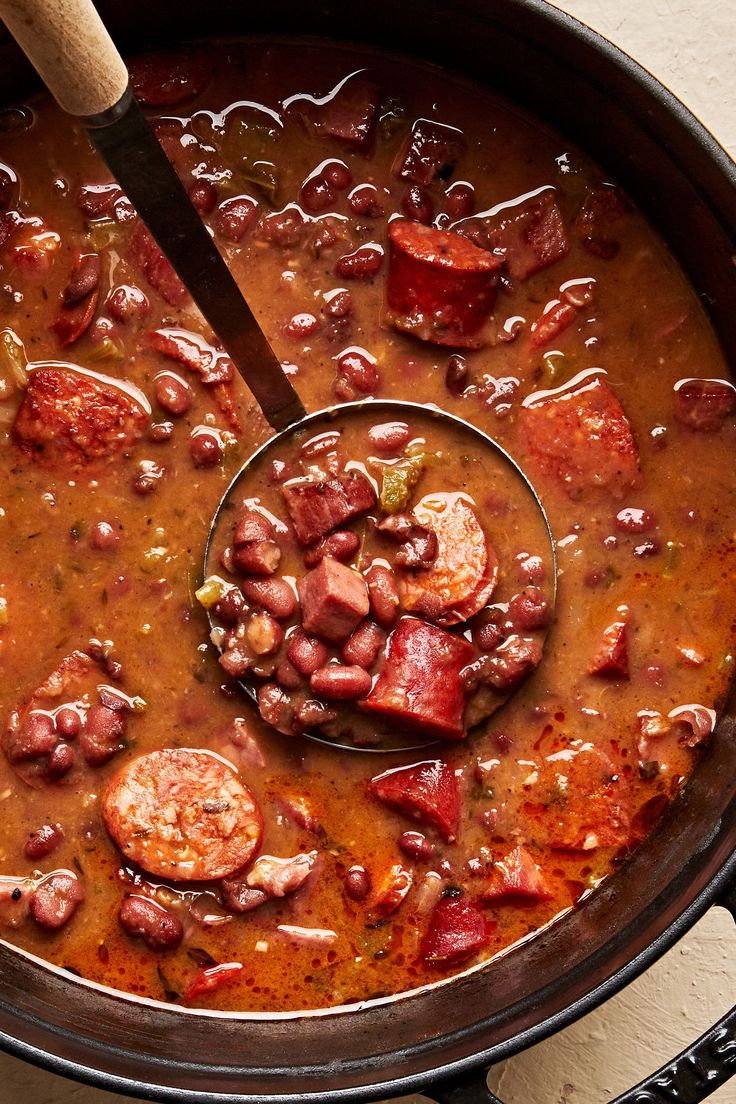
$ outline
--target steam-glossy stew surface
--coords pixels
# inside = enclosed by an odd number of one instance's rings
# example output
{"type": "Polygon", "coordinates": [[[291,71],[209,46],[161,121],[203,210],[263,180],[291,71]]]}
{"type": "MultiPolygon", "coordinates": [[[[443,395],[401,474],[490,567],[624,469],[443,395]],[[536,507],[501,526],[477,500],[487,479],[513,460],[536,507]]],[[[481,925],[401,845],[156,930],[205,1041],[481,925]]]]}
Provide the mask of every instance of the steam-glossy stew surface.
{"type": "Polygon", "coordinates": [[[161,140],[309,410],[369,397],[435,404],[469,421],[505,446],[534,482],[549,516],[559,564],[557,603],[545,526],[513,476],[431,413],[364,412],[304,434],[260,466],[222,521],[205,580],[201,571],[209,523],[233,474],[271,432],[177,279],[76,125],[45,99],[0,114],[0,935],[75,974],[137,994],[211,1008],[276,1011],[348,1004],[421,986],[493,956],[574,906],[635,849],[680,789],[707,744],[733,665],[734,389],[698,299],[656,235],[610,179],[559,136],[439,71],[339,49],[249,41],[131,62],[134,86],[161,140]],[[421,749],[365,754],[328,743],[375,745],[387,730],[421,749]],[[237,680],[255,683],[263,721],[237,680]]]}

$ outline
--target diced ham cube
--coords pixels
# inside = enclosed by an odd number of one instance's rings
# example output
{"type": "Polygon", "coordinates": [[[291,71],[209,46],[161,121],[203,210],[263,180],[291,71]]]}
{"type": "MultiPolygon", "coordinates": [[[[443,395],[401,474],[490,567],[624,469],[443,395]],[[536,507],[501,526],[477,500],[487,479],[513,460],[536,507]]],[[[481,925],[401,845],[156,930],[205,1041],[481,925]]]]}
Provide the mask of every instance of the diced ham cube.
{"type": "Polygon", "coordinates": [[[372,779],[367,788],[374,797],[414,819],[435,827],[448,842],[454,841],[457,831],[460,813],[460,792],[458,779],[454,770],[443,760],[433,760],[414,765],[388,770],[372,779]]]}
{"type": "Polygon", "coordinates": [[[386,321],[396,329],[433,344],[472,348],[482,345],[486,339],[484,327],[490,316],[495,302],[497,280],[502,261],[494,254],[478,247],[460,234],[442,230],[407,219],[394,219],[389,226],[389,269],[386,287],[386,321]]]}
{"type": "Polygon", "coordinates": [[[530,397],[521,408],[519,422],[522,441],[543,472],[557,478],[572,498],[596,489],[606,489],[620,496],[637,483],[639,475],[639,457],[631,426],[617,397],[606,381],[596,378],[592,382],[584,381],[576,387],[530,397]]]}
{"type": "Polygon", "coordinates": [[[369,611],[369,603],[367,587],[361,575],[351,568],[329,557],[325,557],[318,566],[307,573],[298,583],[303,629],[335,644],[344,642],[369,611]]]}
{"type": "Polygon", "coordinates": [[[297,540],[304,546],[315,544],[322,537],[347,521],[372,508],[376,502],[376,494],[370,482],[358,472],[352,472],[342,477],[317,478],[307,477],[290,480],[282,485],[282,493],[293,524],[297,540]]]}
{"type": "Polygon", "coordinates": [[[586,194],[580,210],[574,221],[573,228],[585,249],[594,255],[606,260],[611,260],[616,257],[620,249],[620,243],[613,229],[630,209],[628,202],[618,188],[609,184],[601,183],[590,189],[586,194]]]}
{"type": "Polygon", "coordinates": [[[457,963],[465,960],[476,954],[488,944],[491,930],[483,914],[476,906],[464,899],[447,897],[440,900],[433,910],[427,930],[422,941],[421,953],[426,963],[457,963]]]}
{"type": "Polygon", "coordinates": [[[356,73],[341,82],[325,96],[319,99],[304,95],[297,95],[286,101],[284,106],[287,115],[301,118],[318,135],[326,135],[346,144],[359,152],[364,152],[370,147],[375,127],[380,93],[377,85],[360,73],[356,73]]]}
{"type": "Polygon", "coordinates": [[[525,848],[520,845],[515,848],[502,860],[495,863],[489,883],[482,893],[482,901],[496,905],[521,901],[534,902],[550,899],[552,894],[539,867],[525,848]]]}
{"type": "Polygon", "coordinates": [[[420,117],[414,124],[394,163],[393,172],[398,178],[423,186],[429,185],[438,179],[445,181],[449,178],[466,147],[464,136],[458,128],[420,117]]]}
{"type": "Polygon", "coordinates": [[[461,740],[466,734],[463,719],[465,700],[459,672],[474,658],[474,648],[464,640],[438,627],[413,618],[403,618],[388,638],[385,664],[362,708],[386,716],[401,726],[421,731],[424,736],[461,740]]]}
{"type": "Polygon", "coordinates": [[[627,626],[625,621],[616,621],[607,627],[604,632],[599,649],[593,657],[589,666],[589,673],[596,675],[629,679],[629,671],[627,637],[627,626]]]}
{"type": "Polygon", "coordinates": [[[718,430],[726,418],[730,416],[736,407],[736,389],[730,382],[714,379],[691,378],[679,381],[675,388],[675,411],[678,422],[696,431],[711,432],[718,430]]]}
{"type": "Polygon", "coordinates": [[[522,281],[563,258],[569,249],[564,222],[551,187],[521,202],[513,202],[505,205],[489,216],[467,219],[461,225],[461,231],[486,249],[502,252],[505,256],[507,270],[512,280],[522,281]]]}

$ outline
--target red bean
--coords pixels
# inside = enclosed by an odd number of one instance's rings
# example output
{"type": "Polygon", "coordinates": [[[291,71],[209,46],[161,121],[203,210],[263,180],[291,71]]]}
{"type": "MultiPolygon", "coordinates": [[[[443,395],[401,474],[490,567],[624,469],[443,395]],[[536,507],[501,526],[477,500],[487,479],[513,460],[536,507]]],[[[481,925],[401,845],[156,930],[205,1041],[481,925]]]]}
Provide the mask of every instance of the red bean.
{"type": "Polygon", "coordinates": [[[266,540],[275,540],[276,536],[275,528],[269,519],[259,511],[246,507],[241,510],[237,517],[233,532],[233,542],[235,546],[266,540]]]}
{"type": "Polygon", "coordinates": [[[546,569],[543,561],[540,556],[523,554],[517,558],[517,576],[522,582],[539,585],[545,581],[546,577],[546,569]]]}
{"type": "Polygon", "coordinates": [[[434,857],[435,853],[434,845],[421,833],[414,831],[406,831],[399,836],[398,843],[399,848],[407,855],[417,861],[428,861],[434,857]]]}
{"type": "Polygon", "coordinates": [[[373,564],[364,574],[368,589],[371,613],[376,622],[383,628],[391,628],[395,623],[398,616],[400,600],[393,573],[390,569],[380,564],[373,564]]]}
{"type": "Polygon", "coordinates": [[[337,319],[345,318],[351,313],[353,305],[351,293],[345,289],[337,289],[338,290],[324,294],[325,303],[322,309],[322,313],[330,317],[337,319]]]}
{"type": "Polygon", "coordinates": [[[465,218],[473,214],[475,210],[475,194],[472,185],[465,182],[456,182],[449,187],[445,194],[445,212],[451,222],[465,218]]]}
{"type": "Polygon", "coordinates": [[[320,726],[336,719],[337,713],[322,702],[310,699],[299,705],[296,711],[295,718],[298,727],[304,731],[320,726]]]}
{"type": "Polygon", "coordinates": [[[296,607],[296,598],[292,589],[286,581],[280,577],[260,578],[244,579],[241,583],[241,589],[245,597],[249,602],[259,605],[270,613],[278,620],[285,620],[291,617],[296,607]]]}
{"type": "Polygon", "coordinates": [[[173,372],[165,371],[157,375],[154,381],[154,395],[159,406],[167,413],[175,417],[180,417],[184,415],[190,410],[192,403],[192,393],[186,382],[173,372]]]}
{"type": "Polygon", "coordinates": [[[340,355],[337,359],[338,372],[359,394],[375,394],[380,385],[380,376],[374,360],[365,353],[357,350],[351,350],[340,355]]]}
{"type": "Polygon", "coordinates": [[[53,719],[50,715],[38,712],[31,712],[21,723],[17,731],[8,734],[6,744],[6,754],[11,763],[27,761],[49,754],[54,750],[58,741],[53,719]]]}
{"type": "Polygon", "coordinates": [[[540,663],[542,656],[542,647],[536,640],[528,640],[510,636],[502,648],[497,650],[488,662],[485,673],[486,680],[497,689],[505,690],[517,684],[540,663]]]}
{"type": "Polygon", "coordinates": [[[372,888],[370,876],[363,866],[354,865],[347,871],[344,881],[344,887],[346,895],[351,899],[355,901],[362,901],[366,899],[370,893],[372,888]]]}
{"type": "Polygon", "coordinates": [[[229,625],[235,624],[246,609],[246,603],[242,593],[235,585],[227,587],[222,596],[214,605],[213,611],[219,620],[229,625]]]}
{"type": "Polygon", "coordinates": [[[99,766],[109,761],[115,753],[123,748],[127,725],[127,720],[125,714],[102,705],[95,705],[90,708],[80,736],[80,747],[86,762],[92,766],[99,766]]]}
{"type": "Polygon", "coordinates": [[[377,245],[365,245],[360,247],[351,254],[347,254],[338,259],[335,266],[335,274],[342,279],[364,279],[369,280],[376,276],[382,267],[384,256],[384,251],[382,247],[377,245]]]}
{"type": "Polygon", "coordinates": [[[299,245],[303,237],[307,221],[302,211],[298,207],[290,206],[284,210],[264,215],[259,222],[257,233],[258,237],[281,248],[292,248],[299,245]]]}
{"type": "Polygon", "coordinates": [[[255,223],[258,211],[258,203],[249,196],[237,196],[223,201],[218,208],[214,220],[214,226],[217,233],[231,243],[236,244],[240,242],[246,233],[255,223]]]}
{"type": "Polygon", "coordinates": [[[84,891],[80,880],[70,872],[59,872],[49,876],[40,883],[34,892],[30,902],[30,911],[33,918],[40,926],[48,930],[57,930],[67,923],[80,903],[84,900],[84,891]]]}
{"type": "Polygon", "coordinates": [[[384,455],[392,455],[401,451],[410,440],[410,430],[407,424],[403,422],[390,422],[376,425],[370,428],[368,435],[370,443],[375,450],[384,455]]]}
{"type": "Polygon", "coordinates": [[[147,434],[149,440],[154,443],[159,444],[169,441],[173,435],[174,425],[172,421],[164,421],[162,422],[154,423],[149,426],[147,434]]]}
{"type": "Polygon", "coordinates": [[[616,516],[615,522],[618,529],[622,532],[632,534],[641,534],[650,531],[655,525],[655,518],[648,510],[629,507],[621,510],[616,516]]]}
{"type": "Polygon", "coordinates": [[[301,675],[310,676],[327,663],[328,655],[328,650],[325,644],[317,638],[306,634],[302,628],[298,628],[290,637],[287,655],[289,660],[301,675]]]}
{"type": "Polygon", "coordinates": [[[300,341],[305,340],[315,334],[320,329],[320,323],[318,318],[314,315],[308,312],[302,312],[295,315],[281,327],[283,336],[292,340],[300,341]]]}
{"type": "Polygon", "coordinates": [[[142,896],[130,895],[124,898],[119,911],[119,923],[130,937],[141,937],[148,946],[157,951],[171,949],[180,946],[184,934],[182,925],[178,918],[156,902],[142,896]]]}
{"type": "Polygon", "coordinates": [[[284,659],[278,666],[275,673],[277,681],[284,689],[289,690],[296,689],[304,685],[304,678],[289,659],[284,659]]]}
{"type": "Polygon", "coordinates": [[[434,206],[431,195],[417,184],[413,184],[401,199],[401,211],[409,218],[428,227],[434,215],[434,206]]]}
{"type": "Polygon", "coordinates": [[[373,667],[385,642],[385,634],[375,623],[365,620],[355,629],[343,646],[341,654],[346,664],[355,665],[368,671],[373,667]]]}
{"type": "Polygon", "coordinates": [[[349,187],[352,182],[352,175],[347,165],[343,162],[336,160],[331,160],[325,164],[322,170],[322,176],[331,184],[339,190],[344,190],[349,187]]]}
{"type": "Polygon", "coordinates": [[[299,201],[302,208],[311,214],[315,214],[326,211],[335,204],[337,197],[334,187],[323,176],[315,176],[305,181],[300,190],[299,201]]]}
{"type": "Polygon", "coordinates": [[[55,780],[62,778],[71,770],[74,765],[74,752],[71,746],[66,743],[59,743],[49,756],[46,769],[49,776],[55,780]]]}
{"type": "Polygon", "coordinates": [[[232,557],[233,568],[243,574],[266,576],[274,574],[278,567],[281,559],[281,548],[274,540],[256,540],[234,547],[232,557]]]}
{"type": "Polygon", "coordinates": [[[150,303],[144,292],[134,286],[120,285],[111,292],[106,302],[106,307],[111,316],[116,320],[124,324],[133,321],[143,321],[150,312],[150,303]]]}
{"type": "Polygon", "coordinates": [[[309,568],[316,566],[326,555],[343,563],[351,561],[360,546],[360,540],[356,533],[349,530],[338,530],[320,541],[317,545],[307,551],[304,556],[305,565],[309,568]]]}
{"type": "Polygon", "coordinates": [[[445,383],[448,391],[454,395],[461,395],[469,384],[469,369],[468,364],[465,358],[458,354],[454,354],[449,357],[446,370],[445,379],[445,383]]]}
{"type": "Polygon", "coordinates": [[[363,217],[376,218],[383,216],[385,212],[376,187],[370,184],[362,184],[355,188],[348,196],[348,204],[353,212],[363,217]]]}
{"type": "Polygon", "coordinates": [[[266,612],[254,614],[248,622],[246,629],[246,639],[249,645],[258,656],[271,655],[278,651],[283,639],[283,631],[272,615],[266,612]]]}
{"type": "Polygon", "coordinates": [[[333,664],[321,668],[313,673],[310,679],[311,690],[320,697],[329,700],[351,700],[365,697],[371,689],[372,680],[368,672],[357,666],[346,666],[333,664]]]}
{"type": "Polygon", "coordinates": [[[495,649],[504,638],[504,633],[500,625],[492,621],[490,621],[473,631],[473,641],[482,653],[489,653],[495,649]]]}
{"type": "Polygon", "coordinates": [[[215,208],[217,204],[217,191],[214,185],[210,181],[204,180],[197,180],[189,187],[189,197],[192,203],[200,215],[206,215],[211,213],[215,208]]]}
{"type": "Polygon", "coordinates": [[[32,833],[24,845],[23,850],[25,857],[33,861],[44,858],[51,854],[64,840],[64,832],[59,824],[45,824],[32,833]]]}
{"type": "Polygon", "coordinates": [[[538,587],[529,586],[510,600],[508,612],[509,619],[515,627],[524,630],[529,630],[543,627],[547,623],[549,612],[549,605],[543,593],[538,587]]]}
{"type": "Polygon", "coordinates": [[[98,521],[93,527],[90,534],[90,543],[93,548],[102,551],[112,551],[116,549],[120,542],[119,525],[117,529],[107,521],[98,521]]]}
{"type": "Polygon", "coordinates": [[[274,727],[280,732],[291,732],[290,717],[291,701],[288,694],[283,691],[277,684],[270,682],[259,687],[258,694],[258,704],[259,712],[263,720],[274,727]]]}
{"type": "Polygon", "coordinates": [[[220,463],[222,458],[222,443],[219,435],[210,430],[198,428],[191,435],[189,445],[190,454],[195,467],[211,467],[220,463]]]}
{"type": "Polygon", "coordinates": [[[138,466],[138,473],[133,482],[133,488],[136,493],[142,496],[146,496],[154,493],[157,488],[158,484],[164,475],[164,469],[153,461],[147,460],[142,460],[138,466]]]}
{"type": "Polygon", "coordinates": [[[78,711],[70,706],[64,706],[57,711],[54,718],[57,733],[62,738],[66,740],[74,740],[78,735],[81,728],[82,720],[78,711]]]}

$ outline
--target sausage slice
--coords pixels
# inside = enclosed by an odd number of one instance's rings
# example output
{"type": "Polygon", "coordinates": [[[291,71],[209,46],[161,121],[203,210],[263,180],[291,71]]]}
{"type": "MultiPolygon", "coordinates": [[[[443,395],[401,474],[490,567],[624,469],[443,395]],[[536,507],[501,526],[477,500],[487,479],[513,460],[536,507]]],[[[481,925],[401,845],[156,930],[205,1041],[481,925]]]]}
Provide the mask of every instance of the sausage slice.
{"type": "Polygon", "coordinates": [[[198,750],[166,749],[142,756],[132,761],[111,780],[103,796],[102,811],[108,831],[125,856],[150,873],[182,881],[211,880],[227,877],[247,864],[259,845],[263,825],[261,813],[252,795],[229,765],[210,753],[198,750]]]}
{"type": "Polygon", "coordinates": [[[418,613],[442,625],[451,625],[468,619],[486,604],[495,586],[498,570],[496,555],[488,541],[474,509],[461,494],[438,494],[426,495],[413,510],[413,517],[417,524],[435,533],[438,543],[437,557],[428,569],[403,575],[400,584],[402,604],[406,611],[418,613]]]}

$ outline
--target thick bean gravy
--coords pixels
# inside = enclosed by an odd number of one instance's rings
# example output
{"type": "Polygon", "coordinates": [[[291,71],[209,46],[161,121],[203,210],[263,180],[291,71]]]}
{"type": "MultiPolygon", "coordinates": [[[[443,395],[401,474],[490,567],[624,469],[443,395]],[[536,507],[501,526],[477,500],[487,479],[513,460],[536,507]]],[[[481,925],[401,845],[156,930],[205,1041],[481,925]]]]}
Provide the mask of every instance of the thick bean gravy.
{"type": "Polygon", "coordinates": [[[560,570],[555,608],[549,546],[540,516],[525,515],[515,482],[428,411],[393,420],[367,410],[296,440],[259,468],[217,530],[207,577],[201,572],[209,523],[230,480],[271,431],[175,275],[76,125],[45,98],[0,113],[0,935],[78,976],[151,998],[221,1009],[278,1011],[351,1004],[427,984],[496,955],[574,906],[627,858],[677,794],[709,739],[733,668],[734,388],[696,294],[629,198],[576,148],[510,107],[431,68],[335,48],[248,41],[131,60],[132,81],[161,141],[310,411],[371,396],[440,405],[494,437],[528,472],[549,514],[560,570]],[[388,731],[422,750],[362,753],[305,739],[315,729],[323,739],[371,747],[388,731]],[[239,683],[257,686],[257,709],[239,683]]]}

